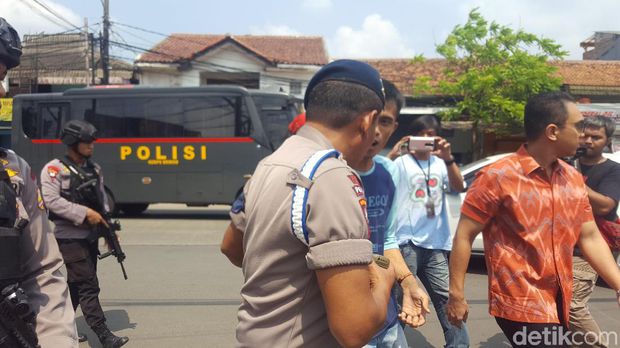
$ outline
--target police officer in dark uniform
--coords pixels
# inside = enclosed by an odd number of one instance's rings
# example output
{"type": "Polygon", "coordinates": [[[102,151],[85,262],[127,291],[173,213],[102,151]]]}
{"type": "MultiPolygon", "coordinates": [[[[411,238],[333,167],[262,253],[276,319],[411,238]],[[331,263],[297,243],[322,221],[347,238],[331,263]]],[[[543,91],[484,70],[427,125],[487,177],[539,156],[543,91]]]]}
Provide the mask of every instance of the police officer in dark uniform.
{"type": "Polygon", "coordinates": [[[97,268],[98,244],[99,235],[97,225],[107,225],[101,213],[109,212],[100,166],[89,159],[93,153],[96,130],[92,124],[81,120],[73,120],[66,123],[61,133],[61,141],[69,148],[65,158],[52,160],[42,169],[41,178],[43,198],[50,211],[50,218],[55,224],[54,232],[67,268],[67,278],[74,309],[80,304],[86,321],[96,334],[105,348],[119,347],[128,342],[128,337],[117,337],[108,329],[99,298],[100,289],[96,272],[97,268]]]}
{"type": "MultiPolygon", "coordinates": [[[[2,307],[1,316],[6,316],[8,304],[19,298],[23,300],[25,295],[35,318],[29,315],[26,322],[27,329],[18,333],[0,329],[0,347],[14,347],[25,338],[33,347],[37,344],[44,348],[55,347],[78,348],[73,311],[70,304],[67,284],[61,272],[63,261],[49,224],[47,212],[40,193],[35,175],[26,161],[10,150],[0,148],[0,284],[2,307]],[[33,325],[36,333],[32,333],[33,325]]],[[[18,34],[4,19],[0,17],[0,82],[6,78],[8,70],[20,64],[21,46],[18,34]]],[[[19,320],[4,317],[3,325],[18,325],[19,320]]],[[[5,97],[5,91],[1,83],[0,84],[0,97],[5,97]]]]}

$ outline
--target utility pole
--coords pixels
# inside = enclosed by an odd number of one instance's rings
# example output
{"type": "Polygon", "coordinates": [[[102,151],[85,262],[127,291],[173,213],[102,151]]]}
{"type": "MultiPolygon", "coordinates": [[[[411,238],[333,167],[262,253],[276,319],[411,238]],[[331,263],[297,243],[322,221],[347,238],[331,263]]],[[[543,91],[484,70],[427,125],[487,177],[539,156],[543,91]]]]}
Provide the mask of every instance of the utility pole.
{"type": "Polygon", "coordinates": [[[96,78],[97,68],[95,60],[95,39],[93,34],[89,32],[90,51],[90,56],[91,76],[91,85],[95,85],[96,83],[96,78]]]}
{"type": "Polygon", "coordinates": [[[109,0],[103,0],[104,13],[103,20],[103,36],[101,44],[101,57],[103,74],[102,83],[104,85],[109,85],[109,29],[110,25],[109,18],[109,0]]]}
{"type": "Polygon", "coordinates": [[[88,32],[88,21],[87,17],[84,17],[84,38],[85,48],[84,52],[85,62],[85,84],[89,86],[90,74],[90,62],[89,58],[90,48],[90,36],[88,32]]]}

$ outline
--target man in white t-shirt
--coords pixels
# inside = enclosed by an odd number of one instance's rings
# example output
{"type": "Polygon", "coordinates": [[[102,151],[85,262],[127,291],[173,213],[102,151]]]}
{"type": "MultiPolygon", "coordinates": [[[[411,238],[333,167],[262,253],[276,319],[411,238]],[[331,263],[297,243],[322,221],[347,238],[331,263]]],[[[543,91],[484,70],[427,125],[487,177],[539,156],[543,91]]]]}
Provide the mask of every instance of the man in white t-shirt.
{"type": "Polygon", "coordinates": [[[445,308],[448,298],[449,280],[447,256],[452,244],[445,205],[445,196],[448,192],[457,194],[464,189],[464,182],[459,169],[452,155],[450,143],[438,136],[440,126],[438,120],[433,116],[422,116],[412,121],[409,134],[416,136],[431,137],[436,139],[436,149],[432,151],[408,151],[406,146],[407,136],[398,142],[388,156],[392,158],[399,157],[394,160],[399,176],[395,202],[397,209],[396,237],[403,257],[411,272],[418,276],[430,296],[443,330],[446,343],[445,347],[469,347],[469,338],[466,326],[457,327],[450,324],[447,318],[445,308]]]}

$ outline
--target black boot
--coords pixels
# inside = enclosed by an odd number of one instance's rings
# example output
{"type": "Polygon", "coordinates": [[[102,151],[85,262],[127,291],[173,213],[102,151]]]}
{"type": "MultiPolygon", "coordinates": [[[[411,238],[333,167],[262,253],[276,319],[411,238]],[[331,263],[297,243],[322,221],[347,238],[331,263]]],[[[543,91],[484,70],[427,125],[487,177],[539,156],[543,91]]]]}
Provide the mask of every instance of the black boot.
{"type": "Polygon", "coordinates": [[[114,335],[105,325],[103,325],[93,328],[93,330],[97,335],[103,347],[104,348],[116,348],[120,347],[124,345],[129,341],[128,337],[119,337],[114,335]]]}

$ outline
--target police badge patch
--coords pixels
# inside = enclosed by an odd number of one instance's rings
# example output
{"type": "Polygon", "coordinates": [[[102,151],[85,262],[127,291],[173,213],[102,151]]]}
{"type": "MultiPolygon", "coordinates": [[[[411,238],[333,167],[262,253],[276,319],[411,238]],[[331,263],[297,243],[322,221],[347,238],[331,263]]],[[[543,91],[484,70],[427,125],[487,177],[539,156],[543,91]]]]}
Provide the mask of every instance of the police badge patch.
{"type": "Polygon", "coordinates": [[[364,195],[364,191],[361,183],[355,175],[348,175],[348,177],[354,185],[353,184],[352,188],[357,197],[363,197],[364,195]]]}
{"type": "Polygon", "coordinates": [[[59,170],[60,172],[59,168],[58,168],[54,166],[49,166],[47,172],[48,170],[48,176],[49,174],[50,178],[55,179],[57,177],[59,170]]]}

